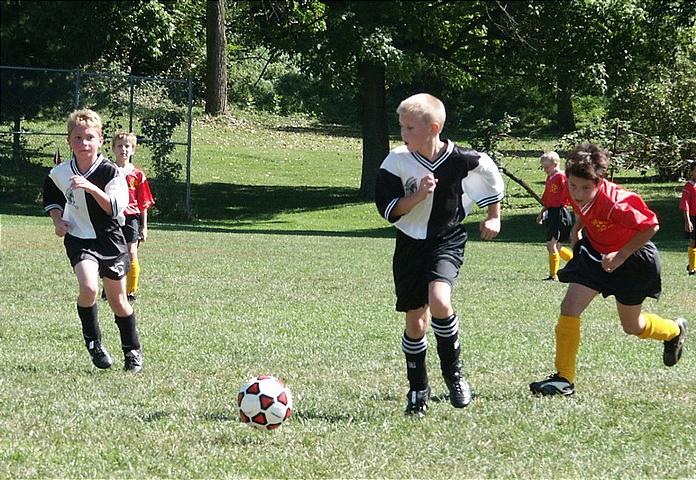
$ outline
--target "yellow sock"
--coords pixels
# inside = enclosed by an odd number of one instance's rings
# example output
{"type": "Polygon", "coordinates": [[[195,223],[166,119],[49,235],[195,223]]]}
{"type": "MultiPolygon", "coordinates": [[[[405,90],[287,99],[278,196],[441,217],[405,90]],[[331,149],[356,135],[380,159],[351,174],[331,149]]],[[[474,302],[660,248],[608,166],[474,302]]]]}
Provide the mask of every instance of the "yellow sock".
{"type": "Polygon", "coordinates": [[[560,251],[559,249],[559,254],[562,259],[567,262],[571,260],[573,258],[573,254],[572,250],[566,247],[561,247],[560,251]]]}
{"type": "Polygon", "coordinates": [[[657,340],[669,340],[680,334],[680,329],[676,322],[668,319],[665,319],[657,315],[648,313],[641,313],[646,323],[645,330],[638,336],[642,339],[646,339],[649,338],[657,340]]]}
{"type": "Polygon", "coordinates": [[[689,271],[693,271],[696,270],[696,247],[689,247],[688,252],[688,261],[689,271]]]}
{"type": "Polygon", "coordinates": [[[558,253],[551,253],[553,254],[549,254],[548,258],[549,262],[549,275],[552,277],[556,277],[558,271],[560,266],[560,257],[558,253]]]}
{"type": "Polygon", "coordinates": [[[137,292],[138,288],[139,275],[140,271],[139,261],[136,259],[131,261],[131,266],[130,270],[127,275],[127,283],[126,288],[129,295],[137,292]]]}
{"type": "Polygon", "coordinates": [[[555,331],[556,333],[556,353],[555,366],[560,376],[566,378],[570,383],[574,383],[575,375],[577,353],[579,348],[580,340],[580,317],[576,317],[560,315],[555,331]]]}

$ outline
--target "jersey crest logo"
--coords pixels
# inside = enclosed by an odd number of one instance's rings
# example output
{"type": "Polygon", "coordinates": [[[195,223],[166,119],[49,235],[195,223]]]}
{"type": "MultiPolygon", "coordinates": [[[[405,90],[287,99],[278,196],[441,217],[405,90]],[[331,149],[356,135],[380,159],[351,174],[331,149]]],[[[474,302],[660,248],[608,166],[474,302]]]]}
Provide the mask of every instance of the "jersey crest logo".
{"type": "Polygon", "coordinates": [[[72,188],[68,187],[64,193],[66,200],[73,208],[78,209],[80,209],[79,208],[75,200],[74,192],[72,188]]]}
{"type": "Polygon", "coordinates": [[[591,223],[592,225],[596,231],[601,232],[605,231],[611,227],[611,222],[605,220],[593,219],[592,218],[591,223]]]}
{"type": "Polygon", "coordinates": [[[415,177],[411,177],[406,180],[405,185],[405,192],[406,196],[409,196],[413,194],[417,191],[417,181],[415,177]]]}

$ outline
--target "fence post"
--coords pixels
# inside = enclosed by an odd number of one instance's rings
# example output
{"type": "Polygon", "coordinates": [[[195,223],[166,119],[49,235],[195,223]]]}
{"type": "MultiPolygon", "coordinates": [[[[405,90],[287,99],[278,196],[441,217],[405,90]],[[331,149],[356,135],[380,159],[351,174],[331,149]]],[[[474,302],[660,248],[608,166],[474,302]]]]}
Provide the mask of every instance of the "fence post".
{"type": "Polygon", "coordinates": [[[79,109],[80,99],[80,82],[81,80],[80,75],[80,71],[79,67],[75,69],[75,78],[76,76],[75,85],[75,109],[79,109]]]}
{"type": "Polygon", "coordinates": [[[186,176],[186,190],[185,207],[187,215],[190,219],[191,213],[190,199],[191,193],[191,178],[190,174],[191,166],[191,155],[192,133],[192,79],[190,75],[187,80],[188,94],[188,121],[187,144],[186,176]]]}
{"type": "Polygon", "coordinates": [[[134,87],[134,83],[132,78],[130,74],[128,75],[129,91],[130,98],[129,105],[129,127],[128,132],[133,132],[133,115],[134,87]]]}

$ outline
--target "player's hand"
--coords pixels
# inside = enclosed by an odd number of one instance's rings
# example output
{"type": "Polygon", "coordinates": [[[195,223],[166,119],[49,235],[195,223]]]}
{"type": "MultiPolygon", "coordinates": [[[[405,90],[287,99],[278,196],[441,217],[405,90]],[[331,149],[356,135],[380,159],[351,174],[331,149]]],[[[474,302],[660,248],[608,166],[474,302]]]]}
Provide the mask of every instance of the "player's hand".
{"type": "Polygon", "coordinates": [[[428,174],[421,179],[420,184],[418,188],[418,192],[424,198],[429,194],[433,193],[435,189],[438,180],[432,174],[428,174]]]}
{"type": "Polygon", "coordinates": [[[623,264],[626,258],[618,252],[612,252],[602,256],[602,268],[608,273],[612,273],[623,264]]]}
{"type": "Polygon", "coordinates": [[[140,233],[139,239],[139,243],[144,243],[147,239],[148,234],[147,233],[147,228],[143,228],[140,233]]]}
{"type": "Polygon", "coordinates": [[[60,220],[54,221],[55,233],[56,235],[60,237],[64,237],[69,231],[71,227],[71,223],[62,219],[58,219],[60,220]]]}
{"type": "Polygon", "coordinates": [[[92,183],[84,177],[80,175],[76,175],[71,177],[70,176],[71,186],[72,189],[82,189],[89,193],[93,192],[97,187],[92,183]]]}
{"type": "Polygon", "coordinates": [[[694,228],[693,223],[689,220],[691,219],[687,219],[685,222],[685,228],[686,232],[690,233],[693,232],[694,228]]]}
{"type": "Polygon", "coordinates": [[[480,222],[480,235],[483,240],[491,240],[495,238],[501,230],[500,217],[494,217],[492,218],[487,218],[480,222]]]}

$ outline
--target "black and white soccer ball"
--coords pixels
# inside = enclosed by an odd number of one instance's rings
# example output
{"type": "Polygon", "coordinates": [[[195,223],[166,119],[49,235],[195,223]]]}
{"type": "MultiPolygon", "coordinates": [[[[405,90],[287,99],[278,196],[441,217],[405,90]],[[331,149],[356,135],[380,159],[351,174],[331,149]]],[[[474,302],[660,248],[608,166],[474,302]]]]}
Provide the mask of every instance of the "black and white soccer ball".
{"type": "Polygon", "coordinates": [[[292,411],[292,395],[288,387],[280,380],[272,376],[259,376],[249,379],[241,388],[237,397],[237,403],[241,422],[256,428],[270,430],[277,428],[291,417],[292,411]]]}

